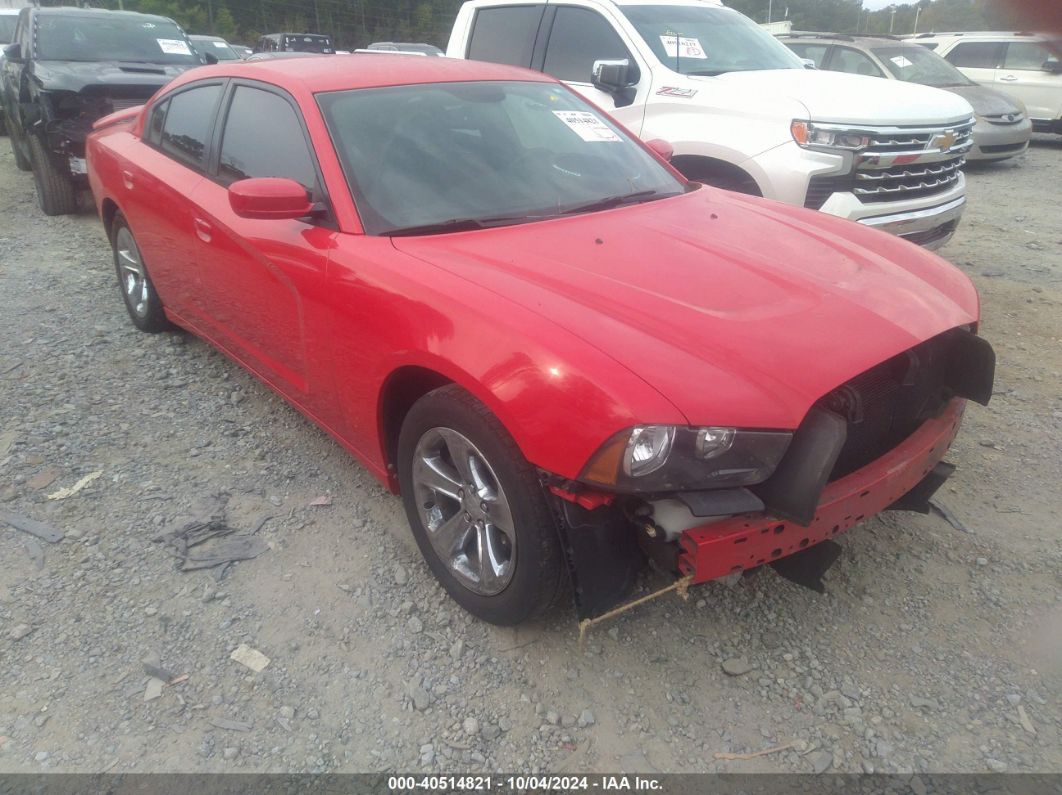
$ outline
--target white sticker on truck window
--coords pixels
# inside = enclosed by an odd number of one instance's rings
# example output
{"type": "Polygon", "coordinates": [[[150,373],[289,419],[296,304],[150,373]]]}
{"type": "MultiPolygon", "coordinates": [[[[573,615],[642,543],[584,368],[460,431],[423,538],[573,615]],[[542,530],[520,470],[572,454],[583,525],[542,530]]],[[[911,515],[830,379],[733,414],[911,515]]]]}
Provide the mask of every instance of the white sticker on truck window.
{"type": "Polygon", "coordinates": [[[221,48],[223,49],[228,47],[228,46],[225,42],[221,41],[215,41],[213,43],[216,48],[221,48]]]}
{"type": "Polygon", "coordinates": [[[157,42],[163,53],[169,54],[192,55],[191,51],[187,43],[181,40],[165,39],[159,38],[157,42]]]}
{"type": "Polygon", "coordinates": [[[699,39],[692,37],[678,36],[665,34],[660,36],[666,55],[672,58],[676,57],[698,59],[708,59],[699,39]]]}
{"type": "Polygon", "coordinates": [[[620,137],[598,117],[590,111],[560,111],[554,110],[554,115],[577,134],[585,141],[591,142],[612,141],[620,141],[620,137]]]}
{"type": "Polygon", "coordinates": [[[913,64],[912,62],[903,55],[897,55],[890,59],[897,67],[904,68],[913,64]]]}

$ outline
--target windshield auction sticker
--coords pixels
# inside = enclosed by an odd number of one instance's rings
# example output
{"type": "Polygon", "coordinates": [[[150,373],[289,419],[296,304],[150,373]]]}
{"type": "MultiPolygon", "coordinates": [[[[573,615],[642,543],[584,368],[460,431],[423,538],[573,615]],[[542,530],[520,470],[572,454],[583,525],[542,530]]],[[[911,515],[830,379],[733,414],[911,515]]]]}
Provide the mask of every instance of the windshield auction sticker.
{"type": "Polygon", "coordinates": [[[665,34],[660,36],[666,55],[673,58],[677,57],[697,59],[708,59],[699,39],[692,37],[678,36],[665,34]]]}
{"type": "Polygon", "coordinates": [[[181,40],[165,39],[160,38],[156,40],[163,53],[170,54],[191,55],[190,49],[187,43],[181,40]]]}
{"type": "Polygon", "coordinates": [[[610,141],[614,142],[622,140],[601,119],[591,112],[587,111],[564,111],[554,110],[554,115],[561,121],[580,136],[584,141],[593,142],[610,141]]]}

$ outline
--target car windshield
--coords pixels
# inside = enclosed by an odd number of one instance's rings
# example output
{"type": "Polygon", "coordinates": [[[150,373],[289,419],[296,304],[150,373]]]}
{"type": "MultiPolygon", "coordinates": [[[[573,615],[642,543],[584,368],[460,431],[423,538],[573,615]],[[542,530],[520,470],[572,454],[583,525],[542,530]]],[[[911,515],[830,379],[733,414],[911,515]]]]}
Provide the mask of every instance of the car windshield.
{"type": "Polygon", "coordinates": [[[685,192],[685,185],[609,120],[561,85],[534,82],[462,82],[329,92],[317,96],[367,232],[371,234],[423,234],[521,223],[667,197],[685,192]]]}
{"type": "Polygon", "coordinates": [[[891,73],[899,80],[936,87],[974,85],[973,81],[964,76],[958,69],[936,53],[917,45],[876,47],[871,50],[891,73]]]}
{"type": "Polygon", "coordinates": [[[804,68],[800,59],[772,36],[743,15],[729,8],[673,5],[636,5],[619,7],[659,60],[670,69],[683,74],[713,76],[728,72],[743,71],[804,68]]]}
{"type": "Polygon", "coordinates": [[[207,38],[191,37],[193,44],[198,52],[204,56],[209,53],[215,56],[219,61],[236,60],[240,60],[240,56],[232,49],[228,43],[221,39],[211,39],[207,38]]]}
{"type": "Polygon", "coordinates": [[[328,36],[309,34],[289,34],[284,37],[284,48],[288,50],[296,51],[322,53],[329,53],[333,52],[331,40],[328,36]]]}
{"type": "Polygon", "coordinates": [[[197,64],[201,62],[194,53],[181,29],[172,21],[138,16],[126,16],[114,13],[95,13],[90,14],[41,14],[37,16],[37,57],[42,60],[85,61],[125,61],[172,64],[197,64]]]}
{"type": "Polygon", "coordinates": [[[17,21],[17,15],[0,15],[0,45],[5,45],[11,43],[14,37],[14,33],[17,21]]]}

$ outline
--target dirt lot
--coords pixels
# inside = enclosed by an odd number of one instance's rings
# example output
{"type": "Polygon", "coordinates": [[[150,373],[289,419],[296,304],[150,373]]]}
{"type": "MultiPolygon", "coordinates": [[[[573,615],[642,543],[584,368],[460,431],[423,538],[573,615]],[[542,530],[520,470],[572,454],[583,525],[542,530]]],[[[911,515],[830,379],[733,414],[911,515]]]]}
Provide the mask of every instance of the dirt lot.
{"type": "Polygon", "coordinates": [[[471,621],[444,596],[417,555],[398,504],[326,437],[232,363],[192,337],[138,334],[126,319],[101,226],[93,214],[48,220],[35,208],[31,178],[16,171],[5,141],[0,150],[0,509],[48,522],[66,534],[59,544],[38,543],[0,522],[0,771],[792,771],[1062,771],[1062,497],[1062,394],[1059,375],[1062,334],[1062,138],[1040,137],[1026,157],[969,173],[970,206],[956,239],[941,253],[967,271],[983,292],[984,332],[998,352],[997,391],[989,409],[973,406],[951,458],[960,468],[940,497],[967,531],[936,517],[894,513],[867,522],[842,538],[845,553],[828,576],[828,593],[821,597],[768,573],[694,589],[687,603],[668,596],[595,630],[581,653],[572,613],[515,631],[471,621]],[[258,534],[270,550],[217,582],[208,571],[177,572],[171,550],[152,539],[166,529],[214,510],[241,531],[272,515],[258,534]],[[262,651],[271,661],[259,674],[228,658],[241,643],[262,651]],[[152,693],[143,659],[187,679],[152,693]],[[789,744],[787,749],[742,762],[715,759],[715,753],[756,751],[789,744]],[[47,497],[98,471],[100,475],[66,500],[47,497]],[[309,505],[329,493],[331,506],[309,505]]]}

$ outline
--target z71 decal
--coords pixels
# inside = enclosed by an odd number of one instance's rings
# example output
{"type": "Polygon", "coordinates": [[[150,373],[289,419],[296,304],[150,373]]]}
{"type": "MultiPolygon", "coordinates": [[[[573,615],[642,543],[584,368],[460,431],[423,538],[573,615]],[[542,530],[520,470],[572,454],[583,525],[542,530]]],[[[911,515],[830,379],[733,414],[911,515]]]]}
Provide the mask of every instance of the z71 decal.
{"type": "Polygon", "coordinates": [[[659,96],[668,96],[686,98],[691,98],[695,96],[698,91],[694,89],[664,86],[655,92],[659,96]]]}

